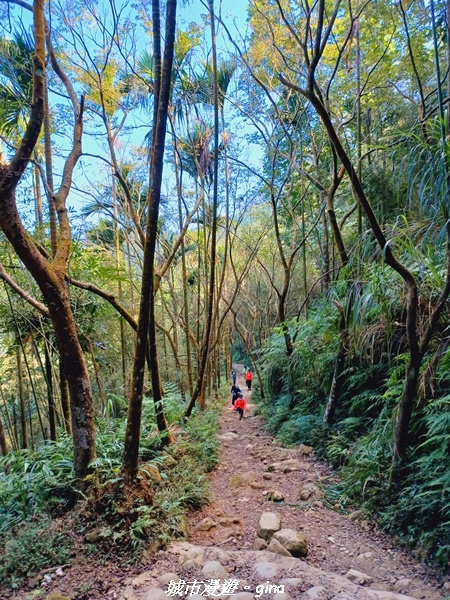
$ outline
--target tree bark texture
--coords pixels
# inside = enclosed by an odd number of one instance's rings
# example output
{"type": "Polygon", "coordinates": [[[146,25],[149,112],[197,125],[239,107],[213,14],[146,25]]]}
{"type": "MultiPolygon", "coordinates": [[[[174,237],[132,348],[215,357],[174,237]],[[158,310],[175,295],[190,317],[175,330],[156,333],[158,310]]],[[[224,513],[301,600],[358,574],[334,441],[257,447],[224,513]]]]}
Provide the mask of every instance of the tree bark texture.
{"type": "Polygon", "coordinates": [[[59,383],[60,389],[61,405],[64,421],[64,426],[66,433],[70,435],[72,431],[71,427],[70,404],[70,397],[67,379],[64,373],[61,361],[60,359],[59,364],[59,383]]]}
{"type": "Polygon", "coordinates": [[[339,305],[338,308],[340,315],[339,342],[338,351],[336,357],[334,371],[328,400],[323,418],[323,423],[327,425],[333,425],[335,412],[338,405],[343,383],[343,373],[345,366],[347,351],[348,334],[347,329],[347,321],[344,308],[339,305]]]}
{"type": "Polygon", "coordinates": [[[8,449],[5,431],[2,420],[1,415],[0,417],[0,447],[2,455],[2,456],[6,456],[8,453],[8,449]]]}
{"type": "MultiPolygon", "coordinates": [[[[154,264],[163,169],[164,149],[170,95],[176,24],[176,0],[168,0],[166,7],[166,30],[163,68],[160,80],[157,76],[161,62],[158,50],[160,38],[159,27],[154,33],[155,87],[155,96],[154,100],[157,104],[154,113],[150,176],[149,202],[141,290],[141,298],[134,365],[133,369],[131,394],[128,412],[125,442],[121,473],[127,482],[133,481],[138,473],[142,404],[146,352],[149,356],[152,386],[158,429],[168,436],[168,429],[162,407],[162,391],[157,358],[155,310],[155,268],[154,264]]],[[[159,22],[159,0],[153,0],[153,26],[159,22]]]]}
{"type": "Polygon", "coordinates": [[[57,440],[56,420],[56,414],[53,389],[53,378],[51,357],[47,340],[44,340],[45,364],[48,410],[48,417],[50,432],[50,438],[53,442],[57,440]]]}
{"type": "Polygon", "coordinates": [[[198,376],[196,386],[190,402],[185,413],[185,418],[189,417],[193,409],[198,398],[204,404],[205,377],[207,362],[209,357],[214,310],[214,295],[216,276],[216,254],[218,190],[218,157],[219,135],[219,104],[217,70],[217,53],[215,23],[214,0],[208,0],[212,48],[213,82],[214,132],[213,177],[213,190],[211,236],[210,246],[211,250],[210,259],[210,266],[207,303],[207,310],[205,328],[201,347],[198,376]]]}
{"type": "Polygon", "coordinates": [[[37,283],[45,300],[53,325],[62,365],[66,375],[70,391],[72,427],[75,457],[75,470],[78,477],[83,478],[87,472],[89,463],[95,456],[94,414],[92,392],[85,360],[79,341],[75,321],[71,310],[69,298],[64,281],[66,264],[70,246],[70,229],[64,202],[70,188],[72,172],[81,151],[82,109],[78,110],[74,132],[74,147],[65,164],[61,186],[56,203],[61,226],[60,245],[52,265],[44,258],[23,226],[16,205],[15,190],[27,166],[38,139],[44,118],[45,98],[45,33],[44,0],[35,0],[33,7],[35,50],[33,61],[33,98],[30,116],[24,136],[16,153],[9,165],[5,164],[0,165],[0,227],[18,256],[37,283]]]}
{"type": "Polygon", "coordinates": [[[16,358],[18,382],[18,390],[20,405],[21,433],[21,448],[24,449],[28,448],[28,432],[26,412],[26,406],[24,384],[23,377],[22,354],[22,349],[19,340],[17,340],[16,351],[16,358]]]}

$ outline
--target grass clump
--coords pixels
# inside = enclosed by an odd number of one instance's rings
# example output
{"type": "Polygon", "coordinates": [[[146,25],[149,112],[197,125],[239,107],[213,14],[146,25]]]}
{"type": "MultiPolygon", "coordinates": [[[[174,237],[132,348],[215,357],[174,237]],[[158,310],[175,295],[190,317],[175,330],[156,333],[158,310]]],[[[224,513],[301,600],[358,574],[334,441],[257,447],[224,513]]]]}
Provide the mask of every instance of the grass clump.
{"type": "Polygon", "coordinates": [[[0,583],[7,584],[13,588],[17,587],[21,582],[32,574],[50,566],[63,565],[70,561],[73,547],[73,541],[66,531],[59,529],[57,524],[46,515],[29,517],[18,526],[12,527],[7,536],[3,533],[0,537],[0,583]]]}

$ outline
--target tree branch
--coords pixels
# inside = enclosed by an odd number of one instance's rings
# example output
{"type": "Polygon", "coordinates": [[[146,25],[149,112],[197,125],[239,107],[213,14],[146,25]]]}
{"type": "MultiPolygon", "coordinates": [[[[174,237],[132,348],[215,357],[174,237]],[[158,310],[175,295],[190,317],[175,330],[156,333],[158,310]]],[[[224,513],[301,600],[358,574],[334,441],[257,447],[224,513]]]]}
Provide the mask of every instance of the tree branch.
{"type": "Polygon", "coordinates": [[[9,276],[3,264],[0,262],[0,278],[6,283],[20,296],[29,304],[38,311],[45,317],[50,317],[49,312],[47,307],[25,291],[9,276]]]}

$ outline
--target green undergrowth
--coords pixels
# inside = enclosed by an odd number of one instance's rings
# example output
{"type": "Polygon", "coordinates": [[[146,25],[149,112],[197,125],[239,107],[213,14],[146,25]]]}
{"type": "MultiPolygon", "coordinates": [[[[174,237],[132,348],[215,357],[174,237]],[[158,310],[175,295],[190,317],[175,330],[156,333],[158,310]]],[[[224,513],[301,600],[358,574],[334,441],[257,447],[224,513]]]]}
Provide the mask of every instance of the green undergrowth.
{"type": "Polygon", "coordinates": [[[208,472],[216,465],[218,444],[217,440],[220,406],[211,403],[204,411],[195,411],[185,424],[182,418],[185,406],[175,389],[165,397],[166,414],[176,443],[162,451],[155,425],[153,400],[144,400],[142,424],[141,467],[136,484],[126,486],[120,476],[125,424],[124,418],[99,420],[97,436],[97,459],[93,462],[94,473],[87,478],[81,492],[74,479],[72,441],[62,433],[57,443],[48,443],[38,449],[12,452],[0,460],[0,584],[15,587],[38,571],[50,566],[68,563],[80,549],[83,555],[100,554],[105,559],[121,556],[122,561],[133,562],[141,558],[143,552],[162,547],[173,538],[186,537],[186,516],[190,509],[200,507],[208,501],[208,472]],[[152,480],[155,475],[156,466],[161,478],[159,483],[152,480]]]}
{"type": "Polygon", "coordinates": [[[294,354],[288,359],[282,330],[275,330],[268,345],[260,350],[260,358],[264,398],[256,384],[253,397],[269,431],[287,446],[302,444],[313,445],[316,455],[331,464],[338,472],[340,483],[326,491],[331,504],[350,510],[360,507],[366,517],[377,521],[382,528],[394,535],[399,544],[405,545],[420,558],[446,569],[450,566],[450,396],[447,391],[450,380],[450,349],[436,344],[425,358],[421,376],[419,400],[414,408],[408,454],[396,469],[392,471],[393,435],[394,419],[401,394],[407,356],[399,330],[387,331],[386,312],[398,318],[399,307],[393,302],[389,307],[378,305],[375,296],[378,291],[367,287],[364,307],[353,304],[352,309],[366,312],[350,315],[348,349],[339,403],[332,426],[323,424],[323,417],[330,389],[339,337],[339,319],[337,311],[330,310],[330,301],[321,300],[310,308],[307,319],[289,323],[289,331],[294,340],[294,354]]]}

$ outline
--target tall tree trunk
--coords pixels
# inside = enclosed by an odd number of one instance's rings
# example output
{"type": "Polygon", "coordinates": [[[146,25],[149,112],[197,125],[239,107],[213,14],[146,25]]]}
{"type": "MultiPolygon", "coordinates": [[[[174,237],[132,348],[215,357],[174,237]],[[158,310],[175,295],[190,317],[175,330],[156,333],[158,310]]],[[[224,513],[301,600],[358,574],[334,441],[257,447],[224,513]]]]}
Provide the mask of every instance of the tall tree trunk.
{"type": "MultiPolygon", "coordinates": [[[[112,183],[113,208],[114,214],[114,231],[115,253],[115,258],[117,278],[117,284],[118,298],[120,303],[123,304],[123,295],[122,284],[120,275],[121,265],[121,255],[119,229],[119,219],[117,201],[117,188],[114,176],[111,177],[112,183]]],[[[128,398],[127,372],[126,353],[126,342],[124,322],[123,318],[119,316],[120,335],[121,345],[122,380],[124,397],[128,398]]]]}
{"type": "Polygon", "coordinates": [[[34,166],[33,170],[34,178],[34,184],[35,206],[35,214],[36,224],[38,228],[43,228],[43,218],[42,195],[41,186],[40,173],[38,167],[34,166]]]}
{"type": "Polygon", "coordinates": [[[64,426],[66,433],[70,435],[72,431],[71,425],[70,404],[70,396],[67,378],[66,378],[60,359],[59,364],[59,379],[60,393],[62,413],[63,413],[64,426]]]}
{"type": "Polygon", "coordinates": [[[3,388],[0,381],[0,395],[2,400],[4,412],[5,416],[6,414],[5,420],[8,424],[9,434],[11,445],[14,450],[19,450],[19,446],[18,441],[16,427],[11,418],[6,399],[4,393],[3,388]]]}
{"type": "Polygon", "coordinates": [[[22,359],[22,349],[19,340],[17,340],[16,347],[16,363],[17,367],[18,389],[18,393],[20,405],[21,436],[21,448],[25,449],[28,448],[28,430],[27,423],[26,404],[23,374],[22,359]]]}
{"type": "MultiPolygon", "coordinates": [[[[322,246],[323,268],[323,276],[322,280],[323,292],[326,293],[329,288],[331,278],[330,277],[330,260],[329,239],[328,222],[325,211],[322,218],[323,220],[323,242],[322,246]]],[[[321,204],[323,207],[326,196],[326,192],[324,190],[321,194],[321,204]]]]}
{"type": "MultiPolygon", "coordinates": [[[[303,284],[304,300],[305,318],[309,317],[308,316],[308,290],[307,267],[307,260],[306,243],[304,243],[302,249],[302,268],[303,284]]],[[[306,238],[306,225],[305,202],[305,196],[303,178],[301,180],[301,199],[302,239],[305,240],[306,238]]]]}
{"type": "Polygon", "coordinates": [[[2,455],[2,456],[6,456],[8,453],[8,449],[6,437],[5,430],[3,426],[3,422],[0,414],[0,447],[2,455]]]}
{"type": "Polygon", "coordinates": [[[50,432],[50,438],[53,442],[57,440],[56,419],[56,414],[54,397],[53,386],[53,378],[52,365],[48,342],[45,338],[44,343],[45,367],[45,372],[47,392],[48,413],[48,417],[50,432]]]}
{"type": "Polygon", "coordinates": [[[75,321],[71,309],[69,296],[63,280],[59,279],[55,270],[40,253],[23,227],[15,208],[15,199],[13,193],[9,197],[0,193],[4,200],[0,207],[0,225],[18,255],[37,283],[46,302],[53,325],[62,364],[68,381],[71,401],[72,426],[75,454],[75,467],[77,475],[81,478],[86,474],[89,464],[95,457],[95,440],[93,399],[86,362],[80,345],[75,321]]]}
{"type": "Polygon", "coordinates": [[[197,377],[200,370],[200,357],[201,329],[201,316],[202,312],[201,305],[201,284],[202,280],[201,275],[202,262],[201,257],[201,242],[200,229],[201,227],[200,220],[198,220],[197,225],[197,277],[196,294],[197,292],[196,301],[196,320],[197,318],[196,327],[197,353],[196,360],[197,358],[197,377]]]}
{"type": "MultiPolygon", "coordinates": [[[[357,148],[357,170],[360,181],[362,182],[362,132],[361,109],[361,60],[360,37],[360,20],[359,18],[354,21],[354,32],[356,36],[356,68],[357,90],[357,134],[356,138],[357,148]]],[[[362,207],[358,202],[358,237],[361,238],[362,234],[362,207]]]]}
{"type": "Polygon", "coordinates": [[[155,270],[155,254],[163,169],[164,149],[170,92],[175,39],[177,0],[167,0],[166,11],[166,29],[163,68],[161,76],[160,29],[159,31],[160,15],[159,0],[152,0],[154,36],[154,57],[155,101],[157,105],[154,112],[151,158],[148,212],[141,293],[141,298],[134,365],[133,370],[131,395],[128,412],[125,442],[121,473],[125,480],[129,482],[136,478],[138,471],[142,404],[145,362],[148,341],[148,351],[151,362],[151,380],[159,432],[164,434],[165,440],[169,441],[170,437],[162,408],[162,390],[157,359],[154,280],[155,270]]]}
{"type": "Polygon", "coordinates": [[[208,291],[207,300],[207,313],[205,327],[202,342],[200,358],[200,366],[196,386],[190,402],[185,413],[185,417],[189,417],[194,407],[198,397],[204,394],[205,375],[206,367],[209,356],[213,318],[215,282],[216,276],[216,261],[217,217],[218,195],[218,160],[219,128],[219,105],[217,75],[217,53],[215,23],[214,4],[214,0],[208,0],[212,46],[214,110],[214,146],[213,169],[213,198],[212,209],[210,266],[208,291]]]}
{"type": "MultiPolygon", "coordinates": [[[[190,338],[190,311],[188,293],[187,273],[185,241],[184,236],[181,242],[182,283],[183,289],[183,306],[184,328],[187,363],[187,370],[189,390],[190,395],[192,396],[194,387],[194,383],[192,361],[191,343],[190,338]]],[[[177,187],[178,209],[179,226],[181,231],[183,224],[182,201],[182,193],[180,176],[178,170],[178,153],[175,148],[174,156],[175,160],[175,168],[177,187]]]]}
{"type": "Polygon", "coordinates": [[[18,431],[17,414],[15,404],[14,402],[12,407],[13,419],[13,424],[14,438],[16,441],[16,449],[19,450],[20,448],[18,431]]]}
{"type": "Polygon", "coordinates": [[[347,354],[348,336],[346,312],[343,306],[335,302],[335,304],[339,311],[340,316],[339,339],[339,343],[337,355],[335,361],[335,366],[328,400],[323,418],[323,423],[329,425],[333,425],[335,412],[338,405],[343,383],[343,375],[347,354]]]}
{"type": "Polygon", "coordinates": [[[50,115],[48,91],[48,83],[46,71],[45,70],[44,93],[44,144],[45,164],[47,184],[47,192],[49,215],[50,232],[51,242],[52,256],[55,257],[58,249],[58,227],[54,196],[53,164],[52,159],[51,133],[50,126],[50,115]]]}
{"type": "Polygon", "coordinates": [[[90,338],[86,337],[88,345],[92,363],[96,379],[99,395],[103,411],[105,411],[107,404],[100,376],[100,369],[95,357],[94,347],[90,338]]]}
{"type": "Polygon", "coordinates": [[[33,0],[33,19],[35,46],[33,61],[33,99],[27,128],[20,144],[10,164],[0,164],[0,226],[16,253],[38,285],[47,305],[54,329],[58,348],[70,388],[75,462],[75,472],[79,478],[84,478],[89,464],[95,457],[95,443],[93,401],[88,371],[78,337],[76,326],[64,281],[65,269],[70,251],[70,228],[65,202],[71,186],[73,170],[81,154],[81,142],[83,105],[79,103],[73,88],[59,67],[51,47],[50,34],[48,38],[49,51],[54,69],[65,84],[73,106],[75,115],[73,147],[65,163],[60,190],[54,197],[60,225],[60,242],[52,264],[47,261],[34,243],[21,222],[16,203],[15,190],[28,165],[38,139],[44,118],[45,100],[45,24],[43,0],[33,0]]]}

